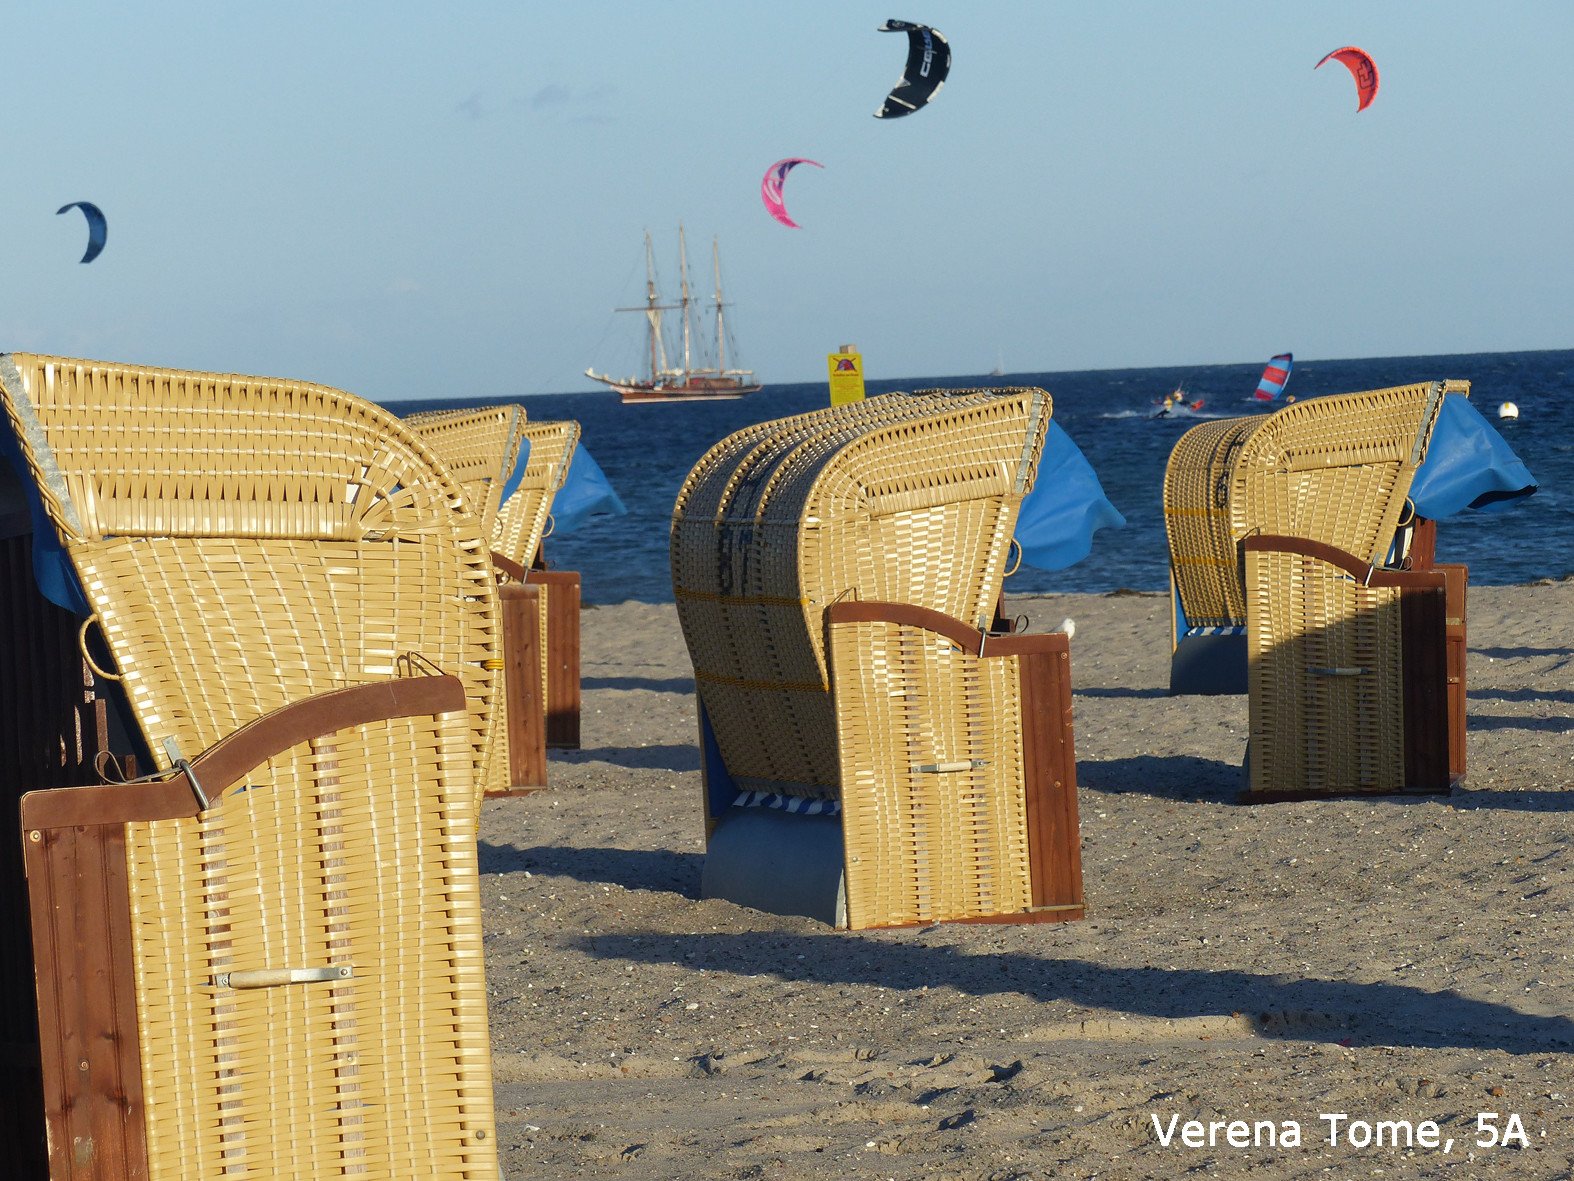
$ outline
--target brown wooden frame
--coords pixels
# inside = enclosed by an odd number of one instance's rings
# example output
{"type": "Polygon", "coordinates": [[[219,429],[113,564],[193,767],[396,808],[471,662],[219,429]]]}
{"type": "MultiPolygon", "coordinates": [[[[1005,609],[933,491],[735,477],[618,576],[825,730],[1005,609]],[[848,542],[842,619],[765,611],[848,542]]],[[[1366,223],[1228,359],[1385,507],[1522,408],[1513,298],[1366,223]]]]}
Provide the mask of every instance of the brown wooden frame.
{"type": "Polygon", "coordinates": [[[580,748],[581,688],[580,641],[581,637],[581,577],[576,571],[532,569],[526,572],[525,584],[548,588],[546,599],[546,638],[547,692],[545,706],[545,742],[547,747],[557,749],[576,749],[580,748]]]}
{"type": "Polygon", "coordinates": [[[527,795],[547,787],[547,748],[577,749],[580,745],[581,686],[580,648],[581,586],[578,572],[530,569],[495,551],[491,554],[494,568],[505,580],[500,589],[507,691],[509,789],[487,792],[490,797],[527,795]],[[545,603],[545,653],[540,650],[542,599],[545,603]],[[545,662],[545,701],[541,700],[541,671],[545,662]]]}

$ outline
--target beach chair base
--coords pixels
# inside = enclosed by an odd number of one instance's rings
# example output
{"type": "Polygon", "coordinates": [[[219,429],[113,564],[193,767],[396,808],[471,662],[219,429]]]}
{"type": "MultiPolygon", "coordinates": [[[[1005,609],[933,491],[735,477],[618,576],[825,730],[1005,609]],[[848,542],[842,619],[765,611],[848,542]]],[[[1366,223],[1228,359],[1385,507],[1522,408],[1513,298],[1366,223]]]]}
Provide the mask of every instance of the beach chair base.
{"type": "Polygon", "coordinates": [[[721,898],[734,904],[775,914],[804,916],[839,928],[847,926],[843,844],[840,815],[801,815],[768,807],[733,807],[719,820],[710,837],[701,877],[701,898],[721,898]]]}
{"type": "Polygon", "coordinates": [[[1244,630],[1237,633],[1185,635],[1178,638],[1172,655],[1169,690],[1170,695],[1241,695],[1247,692],[1247,651],[1246,636],[1244,630]]]}

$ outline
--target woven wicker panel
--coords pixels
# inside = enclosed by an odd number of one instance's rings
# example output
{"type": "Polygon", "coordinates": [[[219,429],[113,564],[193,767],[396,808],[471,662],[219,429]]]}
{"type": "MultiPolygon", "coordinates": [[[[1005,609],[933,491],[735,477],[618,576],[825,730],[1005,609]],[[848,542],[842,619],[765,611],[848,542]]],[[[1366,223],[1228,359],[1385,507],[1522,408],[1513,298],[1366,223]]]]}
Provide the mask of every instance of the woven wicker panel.
{"type": "Polygon", "coordinates": [[[1444,392],[1469,387],[1463,382],[1432,382],[1358,393],[1312,398],[1263,417],[1222,420],[1191,429],[1178,442],[1166,471],[1165,512],[1176,584],[1188,622],[1194,625],[1244,625],[1246,613],[1237,546],[1251,532],[1275,533],[1326,542],[1375,564],[1385,560],[1416,470],[1423,460],[1444,392]]]}
{"type": "Polygon", "coordinates": [[[491,755],[501,692],[496,594],[484,539],[457,486],[431,452],[394,417],[367,402],[326,387],[270,379],[138,368],[11,353],[0,360],[5,407],[37,486],[108,640],[134,712],[156,761],[164,763],[163,739],[174,738],[188,757],[265,711],[323,690],[392,676],[397,655],[412,651],[465,681],[478,791],[501,784],[507,767],[491,755]]]}
{"type": "Polygon", "coordinates": [[[1011,389],[890,395],[750,427],[715,446],[692,471],[675,506],[672,540],[675,597],[699,690],[729,772],[741,786],[830,799],[840,790],[822,622],[824,608],[844,594],[927,607],[976,624],[987,622],[998,594],[1017,510],[1033,479],[1052,407],[1042,390],[1011,389]]]}
{"type": "Polygon", "coordinates": [[[471,780],[465,718],[456,714],[373,723],[295,748],[264,764],[200,818],[126,826],[150,1178],[358,1176],[373,1179],[497,1178],[471,780]],[[347,981],[254,988],[215,987],[215,974],[259,969],[342,966],[353,972],[347,981]]]}
{"type": "Polygon", "coordinates": [[[1404,788],[1404,734],[1400,593],[1397,589],[1362,586],[1343,571],[1315,558],[1292,553],[1248,551],[1245,574],[1252,598],[1248,619],[1250,742],[1248,771],[1252,792],[1395,791],[1404,788]]]}
{"type": "Polygon", "coordinates": [[[1232,474],[1243,440],[1264,421],[1256,416],[1215,421],[1194,427],[1181,436],[1167,462],[1164,487],[1164,516],[1175,583],[1188,623],[1195,626],[1226,626],[1244,621],[1245,613],[1237,541],[1229,526],[1229,498],[1232,474]]]}
{"type": "Polygon", "coordinates": [[[462,489],[472,509],[480,515],[484,536],[490,537],[495,526],[500,494],[517,464],[526,416],[525,409],[514,404],[494,407],[432,411],[407,416],[404,421],[416,435],[428,444],[434,454],[443,462],[462,489]]]}
{"type": "Polygon", "coordinates": [[[853,928],[927,922],[1022,912],[1033,904],[1025,805],[1019,672],[1016,659],[982,659],[958,649],[949,639],[923,629],[887,623],[855,623],[830,627],[835,690],[849,926],[853,928]]]}
{"type": "Polygon", "coordinates": [[[522,433],[529,441],[529,453],[524,474],[516,490],[500,508],[492,536],[492,548],[527,567],[531,565],[546,533],[553,499],[564,483],[580,436],[580,424],[571,420],[550,422],[523,423],[522,433]]]}

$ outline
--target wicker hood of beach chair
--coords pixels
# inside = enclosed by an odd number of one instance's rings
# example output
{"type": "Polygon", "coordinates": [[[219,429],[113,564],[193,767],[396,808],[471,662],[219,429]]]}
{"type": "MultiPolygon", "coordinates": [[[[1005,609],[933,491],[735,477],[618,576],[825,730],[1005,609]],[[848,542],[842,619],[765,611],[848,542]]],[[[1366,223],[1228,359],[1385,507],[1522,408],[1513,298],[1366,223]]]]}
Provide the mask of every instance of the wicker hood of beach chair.
{"type": "Polygon", "coordinates": [[[498,650],[494,588],[476,522],[448,474],[394,417],[346,393],[305,383],[12,354],[0,356],[0,394],[35,492],[77,578],[114,665],[125,705],[162,777],[143,782],[29,792],[22,801],[51,1175],[168,1179],[201,1176],[497,1177],[475,838],[479,792],[488,770],[498,650]]]}
{"type": "Polygon", "coordinates": [[[1183,434],[1170,455],[1164,482],[1164,515],[1176,588],[1186,621],[1193,626],[1242,626],[1247,619],[1240,542],[1254,531],[1320,540],[1377,565],[1384,561],[1402,519],[1409,487],[1422,460],[1445,393],[1468,391],[1468,382],[1432,382],[1365,392],[1307,398],[1272,413],[1208,422],[1183,434]]]}
{"type": "Polygon", "coordinates": [[[525,422],[522,429],[529,442],[529,452],[524,472],[517,488],[501,507],[492,536],[493,549],[527,568],[531,566],[547,534],[553,499],[563,486],[580,437],[580,425],[572,419],[547,422],[525,422]]]}
{"type": "Polygon", "coordinates": [[[1030,485],[1050,412],[1048,396],[1039,391],[1011,396],[973,393],[886,396],[759,425],[725,440],[703,457],[679,493],[672,534],[675,599],[703,701],[726,763],[741,788],[833,799],[839,790],[823,614],[830,603],[848,596],[926,607],[987,628],[1003,579],[1016,510],[1030,485]]]}
{"type": "Polygon", "coordinates": [[[0,370],[8,410],[45,505],[117,664],[121,684],[154,759],[162,765],[166,738],[190,755],[268,711],[315,693],[395,676],[401,659],[410,653],[466,684],[478,791],[497,777],[490,753],[498,683],[495,592],[484,545],[458,488],[429,450],[390,413],[342,391],[308,383],[8,353],[0,370]],[[206,654],[220,683],[202,689],[200,705],[185,700],[190,661],[206,654]]]}
{"type": "Polygon", "coordinates": [[[496,527],[501,497],[518,462],[526,417],[524,407],[509,404],[490,407],[445,409],[408,415],[403,421],[446,466],[463,491],[472,510],[480,516],[483,537],[491,538],[496,527]]]}
{"type": "MultiPolygon", "coordinates": [[[[734,857],[749,881],[717,891],[735,900],[863,927],[960,918],[1080,916],[1080,869],[1075,873],[1076,906],[1036,906],[1023,785],[1023,717],[1014,652],[993,663],[976,654],[999,596],[1018,507],[1032,484],[1051,411],[1049,395],[1035,388],[896,393],[749,427],[716,444],[696,465],[677,498],[671,536],[674,594],[701,701],[703,747],[714,741],[716,762],[707,757],[708,876],[724,831],[743,832],[754,821],[728,798],[770,799],[807,819],[793,831],[829,833],[799,869],[807,876],[837,875],[810,903],[791,883],[763,881],[748,864],[749,849],[734,857]],[[829,902],[845,871],[845,905],[829,902]]],[[[1074,775],[1059,784],[1070,787],[1074,831],[1074,775]]]]}

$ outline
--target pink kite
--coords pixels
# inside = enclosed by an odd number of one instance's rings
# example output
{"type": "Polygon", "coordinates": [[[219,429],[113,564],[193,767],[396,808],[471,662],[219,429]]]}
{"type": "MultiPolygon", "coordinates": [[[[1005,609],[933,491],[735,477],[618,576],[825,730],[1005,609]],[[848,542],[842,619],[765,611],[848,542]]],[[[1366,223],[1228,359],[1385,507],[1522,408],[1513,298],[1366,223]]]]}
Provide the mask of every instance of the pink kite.
{"type": "Polygon", "coordinates": [[[1349,45],[1328,53],[1314,68],[1318,68],[1331,59],[1340,61],[1352,74],[1358,90],[1358,111],[1363,110],[1371,103],[1377,92],[1379,84],[1378,71],[1372,59],[1364,50],[1349,45]]]}
{"type": "Polygon", "coordinates": [[[768,168],[762,180],[761,195],[763,203],[772,216],[782,224],[790,228],[800,228],[789,216],[784,205],[783,188],[788,172],[799,164],[809,164],[819,168],[824,168],[818,162],[804,158],[786,158],[776,162],[768,168]]]}

